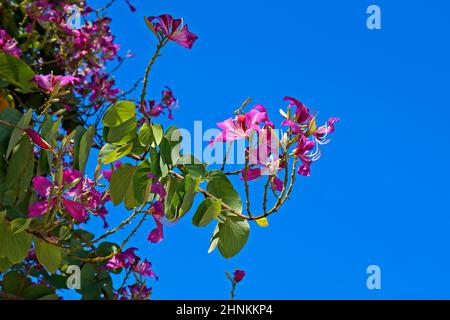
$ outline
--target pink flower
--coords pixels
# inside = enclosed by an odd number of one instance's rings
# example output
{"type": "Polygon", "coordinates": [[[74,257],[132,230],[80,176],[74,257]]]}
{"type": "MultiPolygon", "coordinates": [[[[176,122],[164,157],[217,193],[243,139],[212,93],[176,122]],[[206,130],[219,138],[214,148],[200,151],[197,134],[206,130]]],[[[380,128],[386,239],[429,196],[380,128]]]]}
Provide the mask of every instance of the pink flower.
{"type": "Polygon", "coordinates": [[[76,77],[70,76],[63,76],[59,75],[55,76],[53,74],[50,74],[46,75],[35,75],[34,79],[38,86],[45,91],[48,92],[52,93],[54,90],[56,85],[59,83],[59,88],[61,89],[67,85],[69,84],[73,84],[77,79],[76,77]]]}
{"type": "Polygon", "coordinates": [[[284,182],[280,179],[278,177],[274,177],[274,178],[271,182],[271,186],[274,191],[281,191],[283,190],[284,182]]]}
{"type": "Polygon", "coordinates": [[[316,138],[318,142],[322,144],[327,142],[326,137],[327,139],[328,134],[329,134],[333,133],[335,129],[334,124],[335,123],[340,121],[340,119],[336,118],[330,118],[326,124],[318,128],[317,129],[316,131],[312,131],[311,134],[316,138]]]}
{"type": "Polygon", "coordinates": [[[163,89],[161,102],[157,104],[155,100],[150,100],[148,106],[146,101],[141,105],[139,107],[140,112],[147,118],[156,117],[163,113],[164,114],[166,109],[168,112],[168,118],[172,120],[173,118],[172,109],[177,105],[177,101],[173,94],[172,90],[170,88],[166,87],[164,91],[163,89]]]}
{"type": "Polygon", "coordinates": [[[311,152],[315,146],[315,142],[312,140],[308,140],[306,136],[302,134],[300,138],[297,146],[294,151],[295,156],[299,158],[302,162],[302,165],[298,168],[298,173],[304,176],[310,176],[310,166],[313,161],[318,159],[315,154],[312,154],[311,152]]]}
{"type": "Polygon", "coordinates": [[[42,138],[37,132],[31,129],[25,129],[25,131],[35,144],[42,148],[42,149],[49,150],[53,149],[51,145],[49,144],[44,140],[42,138]]]}
{"type": "Polygon", "coordinates": [[[287,119],[282,122],[281,125],[283,125],[291,127],[294,134],[296,134],[302,132],[302,125],[306,122],[311,119],[311,116],[308,108],[298,100],[292,97],[285,96],[284,101],[290,101],[288,108],[295,107],[295,111],[294,115],[293,120],[287,119]]]}
{"type": "Polygon", "coordinates": [[[0,50],[7,54],[17,57],[21,57],[20,56],[22,52],[18,47],[17,49],[17,41],[8,34],[5,29],[0,29],[0,50]]]}
{"type": "Polygon", "coordinates": [[[238,283],[243,280],[243,279],[246,274],[244,270],[240,270],[238,269],[233,273],[234,279],[234,280],[237,284],[238,283]]]}
{"type": "Polygon", "coordinates": [[[261,175],[261,168],[248,168],[246,174],[245,173],[245,169],[242,169],[242,174],[240,180],[244,181],[244,177],[246,177],[247,181],[251,181],[256,179],[260,177],[261,175]]]}
{"type": "Polygon", "coordinates": [[[253,109],[243,115],[239,115],[234,118],[230,118],[224,121],[216,124],[223,131],[218,134],[214,140],[210,141],[210,144],[214,142],[221,142],[232,141],[244,138],[249,138],[252,132],[260,130],[260,124],[265,124],[270,122],[267,116],[266,109],[261,105],[256,105],[253,109]]]}
{"type": "Polygon", "coordinates": [[[164,238],[163,226],[161,221],[162,216],[154,215],[153,216],[156,226],[148,235],[147,240],[151,242],[152,243],[156,243],[161,242],[164,238]]]}
{"type": "Polygon", "coordinates": [[[167,37],[168,39],[177,43],[181,45],[186,48],[191,49],[194,43],[198,38],[197,36],[189,31],[187,25],[183,25],[183,19],[175,19],[171,16],[167,14],[164,14],[159,16],[149,16],[146,21],[148,26],[154,33],[163,37],[167,37]]]}
{"type": "MultiPolygon", "coordinates": [[[[52,182],[47,178],[43,176],[38,176],[33,178],[32,182],[35,190],[40,197],[45,198],[43,200],[35,202],[29,207],[28,214],[29,217],[40,217],[46,214],[50,210],[51,210],[56,203],[57,198],[54,193],[50,199],[50,192],[52,188],[52,182]]],[[[86,212],[83,204],[67,198],[80,196],[82,189],[82,182],[80,181],[68,189],[64,190],[61,199],[63,208],[76,220],[79,222],[85,222],[86,212]]],[[[81,174],[79,171],[71,169],[66,169],[63,173],[63,180],[61,186],[54,186],[55,189],[62,189],[76,182],[76,180],[81,178],[81,174]]]]}
{"type": "Polygon", "coordinates": [[[122,252],[118,253],[112,258],[108,261],[105,267],[105,268],[110,269],[112,269],[127,268],[131,266],[134,266],[139,262],[140,258],[135,255],[135,251],[138,249],[133,247],[122,252]]]}
{"type": "Polygon", "coordinates": [[[157,281],[158,279],[158,278],[152,269],[151,270],[152,264],[146,259],[141,263],[137,264],[131,269],[135,272],[142,275],[143,276],[150,277],[154,277],[157,281]]]}

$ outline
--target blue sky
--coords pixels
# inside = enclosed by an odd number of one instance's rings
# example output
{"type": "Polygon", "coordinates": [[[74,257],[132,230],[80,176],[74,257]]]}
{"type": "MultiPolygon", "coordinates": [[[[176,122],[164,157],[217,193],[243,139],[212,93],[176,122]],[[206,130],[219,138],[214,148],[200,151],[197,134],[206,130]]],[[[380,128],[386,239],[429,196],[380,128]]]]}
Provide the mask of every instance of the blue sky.
{"type": "MultiPolygon", "coordinates": [[[[121,87],[129,88],[142,75],[155,46],[155,40],[143,21],[142,16],[169,13],[176,17],[182,17],[199,39],[191,51],[174,44],[167,46],[152,72],[148,94],[159,99],[161,89],[166,85],[171,87],[180,103],[173,124],[189,129],[195,120],[201,120],[206,128],[230,116],[233,110],[248,96],[267,107],[276,119],[284,95],[293,95],[319,113],[319,119],[326,120],[330,115],[341,118],[332,142],[323,148],[323,157],[313,166],[311,178],[299,178],[290,201],[277,213],[269,218],[270,226],[263,229],[252,223],[249,243],[236,258],[225,260],[217,252],[207,255],[207,249],[213,226],[198,228],[191,226],[191,214],[176,225],[165,229],[165,241],[156,245],[146,242],[146,235],[153,226],[149,224],[129,245],[140,247],[139,253],[151,261],[160,280],[154,283],[154,299],[228,299],[229,285],[223,271],[242,267],[248,274],[237,290],[237,299],[299,299],[450,298],[450,211],[448,205],[450,171],[449,166],[449,145],[445,136],[450,115],[449,60],[450,3],[443,1],[266,1],[262,0],[180,1],[136,1],[137,13],[131,13],[121,1],[110,10],[113,21],[112,27],[124,53],[128,48],[137,56],[126,63],[116,75],[121,87]],[[366,286],[366,267],[372,264],[380,265],[382,274],[382,290],[368,290],[366,286]],[[371,4],[380,5],[382,15],[382,30],[366,29],[366,8],[371,4]]],[[[111,210],[111,223],[121,221],[127,214],[121,207],[111,210]]]]}

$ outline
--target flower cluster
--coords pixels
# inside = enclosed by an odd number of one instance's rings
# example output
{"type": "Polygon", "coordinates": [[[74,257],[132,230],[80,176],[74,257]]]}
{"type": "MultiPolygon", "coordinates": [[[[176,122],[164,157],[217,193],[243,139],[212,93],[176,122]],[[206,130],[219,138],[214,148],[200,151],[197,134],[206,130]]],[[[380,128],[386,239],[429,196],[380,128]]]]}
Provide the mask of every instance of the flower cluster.
{"type": "Polygon", "coordinates": [[[118,289],[116,296],[116,299],[121,300],[148,300],[152,292],[152,288],[138,283],[129,286],[118,289]]]}
{"type": "Polygon", "coordinates": [[[126,268],[124,269],[130,268],[131,271],[145,277],[154,277],[157,281],[158,278],[151,268],[152,264],[146,259],[141,262],[141,258],[136,255],[135,252],[138,248],[129,248],[122,252],[118,253],[112,258],[106,264],[105,268],[110,269],[117,269],[126,268]]]}
{"type": "Polygon", "coordinates": [[[22,54],[21,50],[17,47],[17,41],[8,34],[6,30],[2,29],[0,29],[0,51],[2,51],[7,54],[17,57],[18,57],[22,54]]]}
{"type": "Polygon", "coordinates": [[[299,140],[294,151],[295,156],[303,162],[297,171],[301,175],[306,176],[310,176],[310,167],[313,161],[316,161],[320,156],[319,144],[325,144],[329,142],[328,135],[334,132],[334,123],[341,121],[337,118],[330,118],[327,123],[320,127],[317,127],[315,115],[311,114],[308,108],[298,100],[292,97],[285,97],[284,100],[289,102],[288,109],[288,113],[282,112],[282,115],[286,118],[281,124],[289,127],[299,140]],[[289,116],[291,107],[295,109],[292,116],[289,116]]]}
{"type": "Polygon", "coordinates": [[[191,49],[194,43],[199,37],[188,30],[188,25],[183,25],[183,19],[175,19],[171,16],[167,14],[164,14],[159,16],[149,16],[146,20],[148,26],[156,36],[158,39],[162,40],[167,39],[175,42],[186,48],[191,49]]]}
{"type": "Polygon", "coordinates": [[[141,258],[136,255],[135,252],[138,248],[128,248],[127,250],[117,253],[114,257],[109,260],[105,266],[106,269],[114,270],[121,269],[126,269],[128,274],[133,273],[138,281],[138,282],[132,285],[123,286],[117,290],[116,298],[120,300],[139,300],[148,299],[152,291],[152,288],[146,287],[145,282],[142,277],[151,277],[158,280],[158,278],[152,269],[152,264],[146,259],[141,262],[141,258]]]}
{"type": "MultiPolygon", "coordinates": [[[[105,102],[114,103],[120,91],[115,85],[115,80],[105,71],[105,67],[109,60],[121,62],[123,58],[118,55],[119,47],[115,42],[115,38],[112,33],[109,26],[111,19],[107,17],[102,17],[90,19],[89,15],[92,11],[91,7],[86,6],[85,2],[81,1],[76,3],[80,16],[80,26],[76,28],[70,24],[69,13],[72,6],[59,2],[52,2],[45,0],[38,0],[29,4],[27,11],[30,21],[26,28],[29,35],[36,31],[36,23],[55,32],[55,40],[62,50],[56,51],[55,61],[58,67],[70,74],[76,74],[77,80],[75,90],[82,98],[88,97],[88,103],[96,109],[100,108],[105,102]]],[[[127,58],[132,56],[127,54],[127,58]]]]}
{"type": "Polygon", "coordinates": [[[105,203],[110,200],[106,193],[102,193],[95,189],[95,184],[92,180],[82,177],[81,172],[73,169],[65,169],[62,174],[62,181],[60,184],[56,181],[52,181],[46,177],[42,176],[34,177],[32,181],[34,189],[41,199],[31,204],[28,211],[28,217],[40,217],[48,213],[58,206],[65,210],[72,218],[81,223],[86,221],[87,213],[90,212],[101,217],[105,222],[105,226],[107,226],[106,222],[104,218],[107,213],[105,203]]]}
{"type": "Polygon", "coordinates": [[[150,100],[148,104],[145,100],[142,105],[139,106],[139,110],[144,117],[141,122],[145,121],[145,119],[150,119],[159,116],[160,114],[164,114],[167,109],[168,114],[168,118],[172,120],[173,118],[173,108],[175,108],[177,104],[177,101],[173,94],[172,90],[166,86],[162,93],[162,100],[158,103],[154,100],[150,100]]]}

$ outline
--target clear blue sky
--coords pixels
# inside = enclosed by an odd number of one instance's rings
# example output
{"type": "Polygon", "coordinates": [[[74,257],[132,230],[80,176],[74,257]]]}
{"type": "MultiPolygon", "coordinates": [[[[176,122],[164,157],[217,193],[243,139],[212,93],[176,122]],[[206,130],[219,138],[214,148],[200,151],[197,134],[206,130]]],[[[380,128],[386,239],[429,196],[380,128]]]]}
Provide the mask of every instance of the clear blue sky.
{"type": "MultiPolygon", "coordinates": [[[[227,261],[216,252],[208,256],[207,249],[213,226],[201,229],[191,226],[190,215],[176,225],[165,229],[165,241],[155,245],[144,240],[152,224],[132,241],[131,245],[140,247],[140,253],[151,261],[160,280],[154,283],[154,299],[228,299],[229,286],[223,272],[238,267],[248,272],[237,292],[238,299],[260,299],[349,298],[356,299],[391,298],[450,298],[450,212],[449,207],[450,151],[446,135],[450,113],[450,69],[449,20],[450,5],[449,1],[299,1],[277,1],[251,0],[203,1],[135,1],[138,11],[132,14],[121,1],[110,10],[113,29],[124,52],[129,48],[136,56],[117,73],[118,84],[127,88],[141,76],[154,48],[155,40],[143,21],[142,16],[167,13],[183,18],[200,38],[190,51],[175,44],[169,45],[152,71],[149,94],[158,99],[163,85],[170,85],[180,102],[173,124],[191,129],[195,120],[203,120],[205,128],[225,119],[248,96],[267,107],[272,114],[277,114],[285,95],[295,96],[319,113],[324,121],[329,115],[341,118],[331,144],[325,146],[322,158],[314,165],[311,177],[299,179],[290,201],[276,214],[270,217],[270,227],[263,229],[253,223],[249,243],[237,257],[227,261]],[[366,8],[375,2],[382,9],[382,30],[372,32],[366,28],[366,8]],[[366,287],[366,267],[372,264],[380,265],[382,273],[382,290],[369,291],[366,287]]],[[[119,221],[127,214],[123,208],[111,209],[111,222],[119,221]]]]}

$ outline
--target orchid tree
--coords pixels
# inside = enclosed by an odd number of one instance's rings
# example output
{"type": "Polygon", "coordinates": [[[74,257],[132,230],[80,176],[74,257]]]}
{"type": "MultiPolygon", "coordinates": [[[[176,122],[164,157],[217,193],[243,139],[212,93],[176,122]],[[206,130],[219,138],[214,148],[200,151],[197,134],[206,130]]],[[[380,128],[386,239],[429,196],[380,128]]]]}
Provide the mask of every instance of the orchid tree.
{"type": "MultiPolygon", "coordinates": [[[[121,56],[105,12],[115,1],[108,1],[103,8],[92,8],[83,0],[0,0],[0,260],[1,282],[0,299],[60,299],[67,289],[77,290],[83,299],[149,299],[152,293],[152,281],[158,279],[149,261],[138,256],[139,249],[127,245],[140,228],[147,228],[149,246],[164,240],[164,225],[189,217],[196,228],[215,224],[208,251],[218,250],[224,258],[231,258],[240,252],[248,240],[251,224],[268,227],[268,217],[279,210],[290,197],[297,176],[310,176],[312,163],[320,157],[320,146],[327,143],[338,119],[332,117],[322,126],[317,125],[316,115],[294,97],[284,97],[286,107],[279,112],[284,119],[278,127],[270,120],[268,110],[258,103],[251,108],[249,98],[224,121],[217,124],[221,132],[208,143],[210,148],[225,144],[227,151],[221,163],[208,164],[183,151],[181,135],[177,126],[163,127],[157,119],[165,115],[172,119],[177,100],[169,87],[163,88],[160,100],[149,100],[147,90],[152,68],[167,45],[178,45],[190,50],[198,39],[181,20],[167,14],[144,17],[147,27],[154,34],[156,47],[141,78],[125,90],[116,86],[113,74],[132,54],[121,56]],[[123,206],[128,211],[117,225],[108,225],[108,211],[114,206],[123,206]],[[243,144],[241,165],[227,165],[227,158],[234,143],[243,144]],[[90,222],[96,219],[103,220],[104,232],[90,229],[90,222]],[[253,193],[263,194],[262,205],[258,208],[253,207],[252,198],[253,193]],[[126,232],[119,244],[111,242],[109,237],[119,232],[126,232]],[[97,164],[94,169],[87,168],[88,160],[97,164]],[[256,180],[263,182],[261,190],[252,190],[258,187],[256,180]],[[74,7],[80,16],[73,17],[74,7]]],[[[239,269],[231,279],[233,299],[236,285],[246,273],[239,269]]],[[[132,11],[136,11],[130,2],[126,1],[132,11]]]]}

